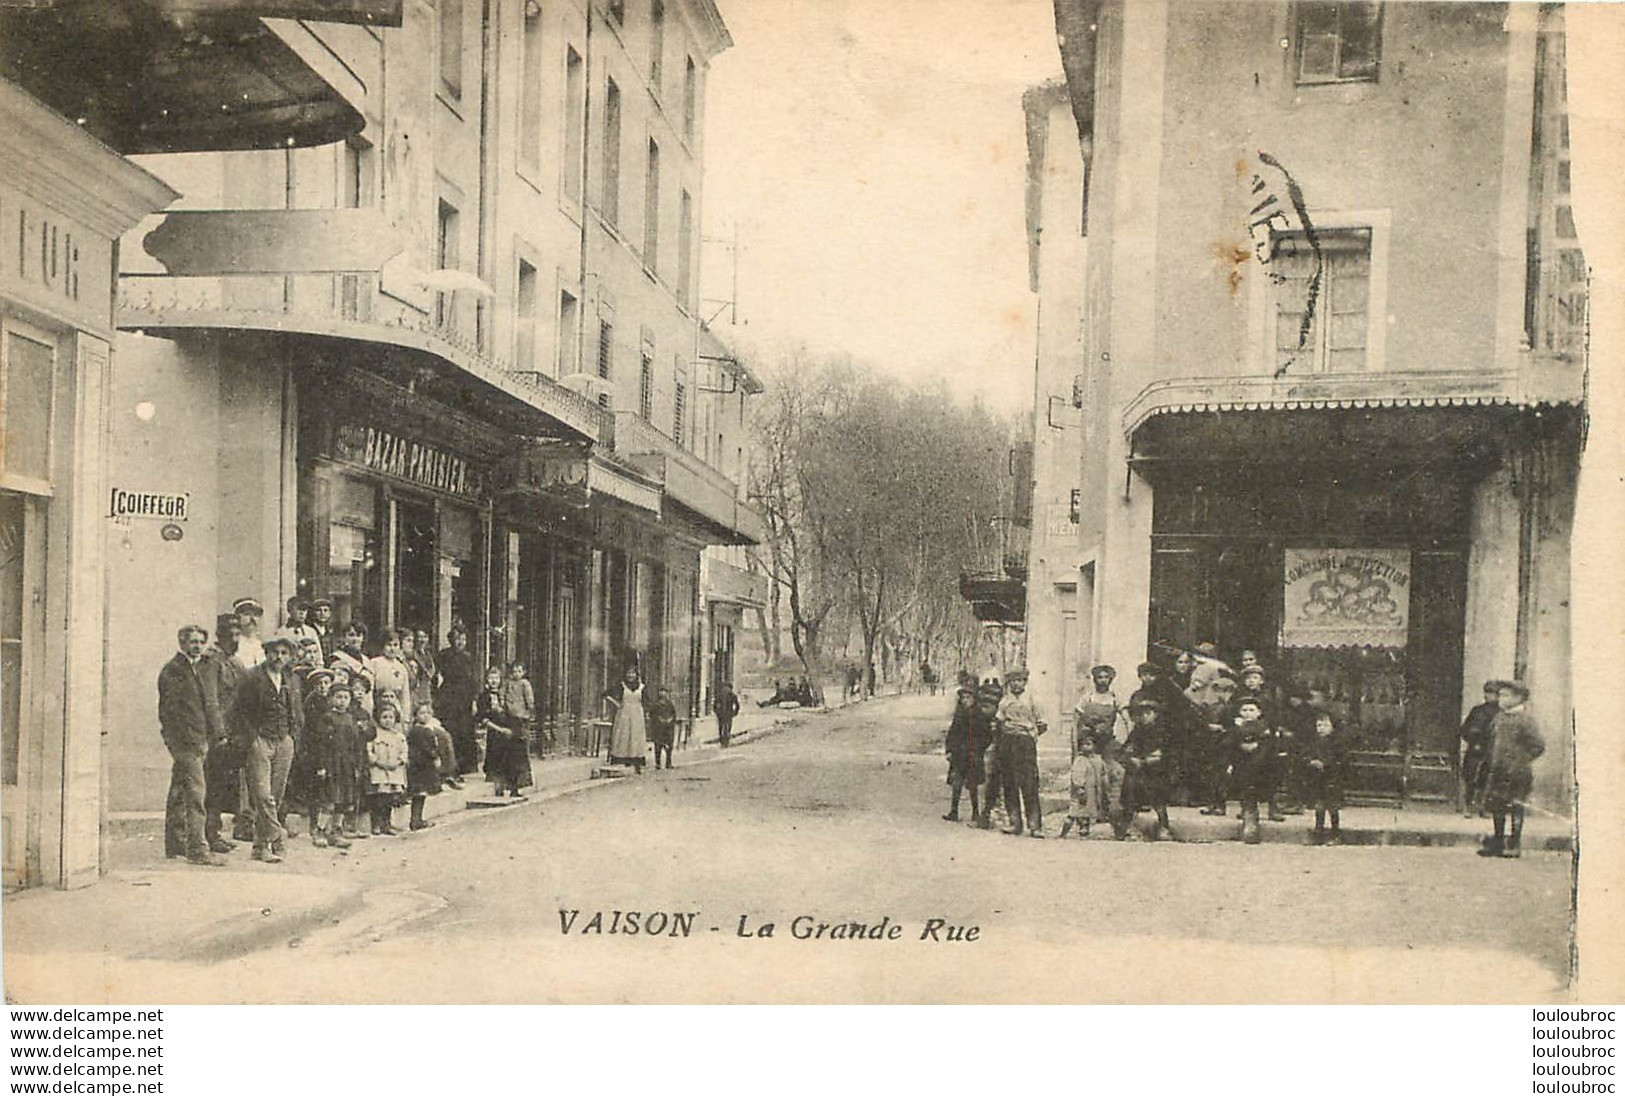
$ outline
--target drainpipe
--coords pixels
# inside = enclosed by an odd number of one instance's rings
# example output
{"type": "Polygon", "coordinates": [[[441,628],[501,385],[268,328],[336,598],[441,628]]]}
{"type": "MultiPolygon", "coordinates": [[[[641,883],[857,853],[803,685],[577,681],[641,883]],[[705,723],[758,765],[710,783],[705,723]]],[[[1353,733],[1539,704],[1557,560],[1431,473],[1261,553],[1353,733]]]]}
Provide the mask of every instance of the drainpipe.
{"type": "Polygon", "coordinates": [[[583,44],[583,113],[581,139],[581,160],[578,193],[579,251],[578,280],[581,296],[578,312],[577,365],[579,371],[586,372],[588,297],[589,252],[588,189],[590,174],[591,105],[594,91],[592,57],[592,45],[594,14],[592,0],[585,2],[585,34],[583,44]]]}

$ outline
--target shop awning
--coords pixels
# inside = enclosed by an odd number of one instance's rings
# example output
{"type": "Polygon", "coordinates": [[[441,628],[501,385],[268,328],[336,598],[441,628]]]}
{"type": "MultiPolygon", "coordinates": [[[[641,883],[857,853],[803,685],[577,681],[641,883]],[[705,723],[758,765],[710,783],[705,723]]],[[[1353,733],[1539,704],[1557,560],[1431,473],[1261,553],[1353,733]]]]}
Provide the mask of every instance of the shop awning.
{"type": "Polygon", "coordinates": [[[1579,369],[1563,361],[1548,361],[1521,372],[1320,374],[1300,377],[1240,377],[1173,380],[1151,384],[1124,408],[1123,425],[1133,464],[1144,473],[1160,464],[1182,464],[1229,460],[1405,464],[1438,462],[1477,463],[1491,458],[1509,422],[1527,416],[1565,422],[1584,399],[1584,378],[1579,369]]]}
{"type": "Polygon", "coordinates": [[[261,15],[399,25],[401,0],[309,0],[283,3],[248,0],[38,0],[25,7],[0,7],[0,73],[116,150],[126,154],[253,149],[327,144],[359,133],[364,123],[359,111],[315,72],[261,15]]]}

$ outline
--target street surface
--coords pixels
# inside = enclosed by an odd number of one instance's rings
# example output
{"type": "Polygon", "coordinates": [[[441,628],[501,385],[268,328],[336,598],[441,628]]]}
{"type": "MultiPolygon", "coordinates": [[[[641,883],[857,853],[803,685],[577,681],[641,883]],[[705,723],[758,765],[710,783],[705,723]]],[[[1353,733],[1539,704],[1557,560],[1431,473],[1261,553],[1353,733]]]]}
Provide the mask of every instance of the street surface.
{"type": "Polygon", "coordinates": [[[366,902],[355,914],[259,952],[212,963],[8,955],[8,984],[23,997],[34,980],[86,979],[86,996],[173,1001],[444,1002],[726,1001],[731,1002],[1554,1001],[1568,980],[1570,856],[1536,852],[1517,862],[1479,859],[1470,849],[1114,842],[1104,835],[1058,841],[1058,814],[1041,842],[947,823],[941,738],[951,699],[908,696],[825,715],[709,759],[499,810],[464,812],[421,835],[361,842],[348,857],[296,841],[284,866],[251,865],[240,848],[229,871],[311,873],[363,888],[366,902]],[[850,938],[854,921],[890,939],[850,938]]]}

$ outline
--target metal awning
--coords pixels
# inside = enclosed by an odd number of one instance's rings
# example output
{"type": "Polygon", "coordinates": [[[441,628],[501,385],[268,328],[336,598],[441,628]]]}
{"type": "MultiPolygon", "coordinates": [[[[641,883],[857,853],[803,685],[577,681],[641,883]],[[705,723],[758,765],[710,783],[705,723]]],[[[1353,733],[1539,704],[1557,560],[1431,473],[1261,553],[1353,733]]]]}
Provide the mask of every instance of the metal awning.
{"type": "Polygon", "coordinates": [[[125,154],[254,149],[328,144],[359,133],[364,123],[360,112],[310,67],[262,18],[303,13],[310,18],[399,25],[400,0],[390,3],[337,0],[282,3],[245,0],[40,0],[23,8],[0,8],[0,73],[113,148],[125,154]]]}

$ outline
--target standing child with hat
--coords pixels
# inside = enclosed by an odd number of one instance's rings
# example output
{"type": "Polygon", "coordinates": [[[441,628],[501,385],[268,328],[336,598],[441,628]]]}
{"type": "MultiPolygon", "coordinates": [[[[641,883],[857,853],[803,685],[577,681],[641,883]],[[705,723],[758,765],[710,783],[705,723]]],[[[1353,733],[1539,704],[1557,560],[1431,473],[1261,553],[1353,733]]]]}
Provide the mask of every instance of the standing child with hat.
{"type": "Polygon", "coordinates": [[[1244,843],[1256,844],[1261,841],[1259,801],[1268,800],[1273,791],[1276,767],[1273,747],[1268,730],[1262,719],[1262,705],[1259,699],[1250,695],[1239,698],[1235,705],[1237,714],[1230,740],[1226,777],[1230,791],[1240,799],[1242,823],[1241,838],[1244,843]]]}
{"type": "Polygon", "coordinates": [[[1123,747],[1125,767],[1121,797],[1121,808],[1113,822],[1114,836],[1120,841],[1132,836],[1134,816],[1143,805],[1155,811],[1156,825],[1152,833],[1152,840],[1173,836],[1168,815],[1170,753],[1170,738],[1163,702],[1153,696],[1141,696],[1130,704],[1130,714],[1133,726],[1123,747]]]}
{"type": "Polygon", "coordinates": [[[1025,693],[1028,675],[1023,668],[1007,674],[1008,695],[1000,702],[996,719],[1001,743],[1004,751],[1006,808],[1010,816],[1010,827],[1004,832],[1019,836],[1023,831],[1023,807],[1029,837],[1043,838],[1037,750],[1037,739],[1047,731],[1047,722],[1035,702],[1025,693]]]}
{"type": "Polygon", "coordinates": [[[986,747],[985,722],[977,718],[977,696],[975,688],[962,685],[957,690],[954,710],[946,737],[945,748],[948,765],[948,782],[951,788],[951,803],[949,812],[942,817],[954,823],[960,820],[959,805],[962,793],[968,784],[973,826],[982,822],[977,788],[984,778],[983,751],[986,747]]]}
{"type": "Polygon", "coordinates": [[[1499,712],[1491,723],[1491,738],[1483,805],[1492,814],[1493,834],[1478,851],[1481,856],[1515,858],[1521,856],[1521,838],[1525,815],[1525,802],[1533,786],[1532,763],[1545,752],[1545,741],[1534,719],[1527,711],[1529,688],[1519,681],[1499,682],[1498,697],[1499,712]]]}
{"type": "Polygon", "coordinates": [[[375,727],[373,736],[366,746],[368,765],[368,805],[371,817],[370,831],[372,835],[393,836],[398,832],[393,826],[393,810],[402,800],[407,787],[408,743],[403,730],[401,709],[393,693],[381,693],[376,698],[375,727]]]}
{"type": "Polygon", "coordinates": [[[325,693],[322,710],[307,720],[304,743],[309,769],[305,794],[309,812],[312,843],[317,847],[349,848],[350,842],[343,834],[343,817],[355,809],[359,782],[360,733],[351,708],[352,700],[350,684],[335,682],[325,693]]]}

